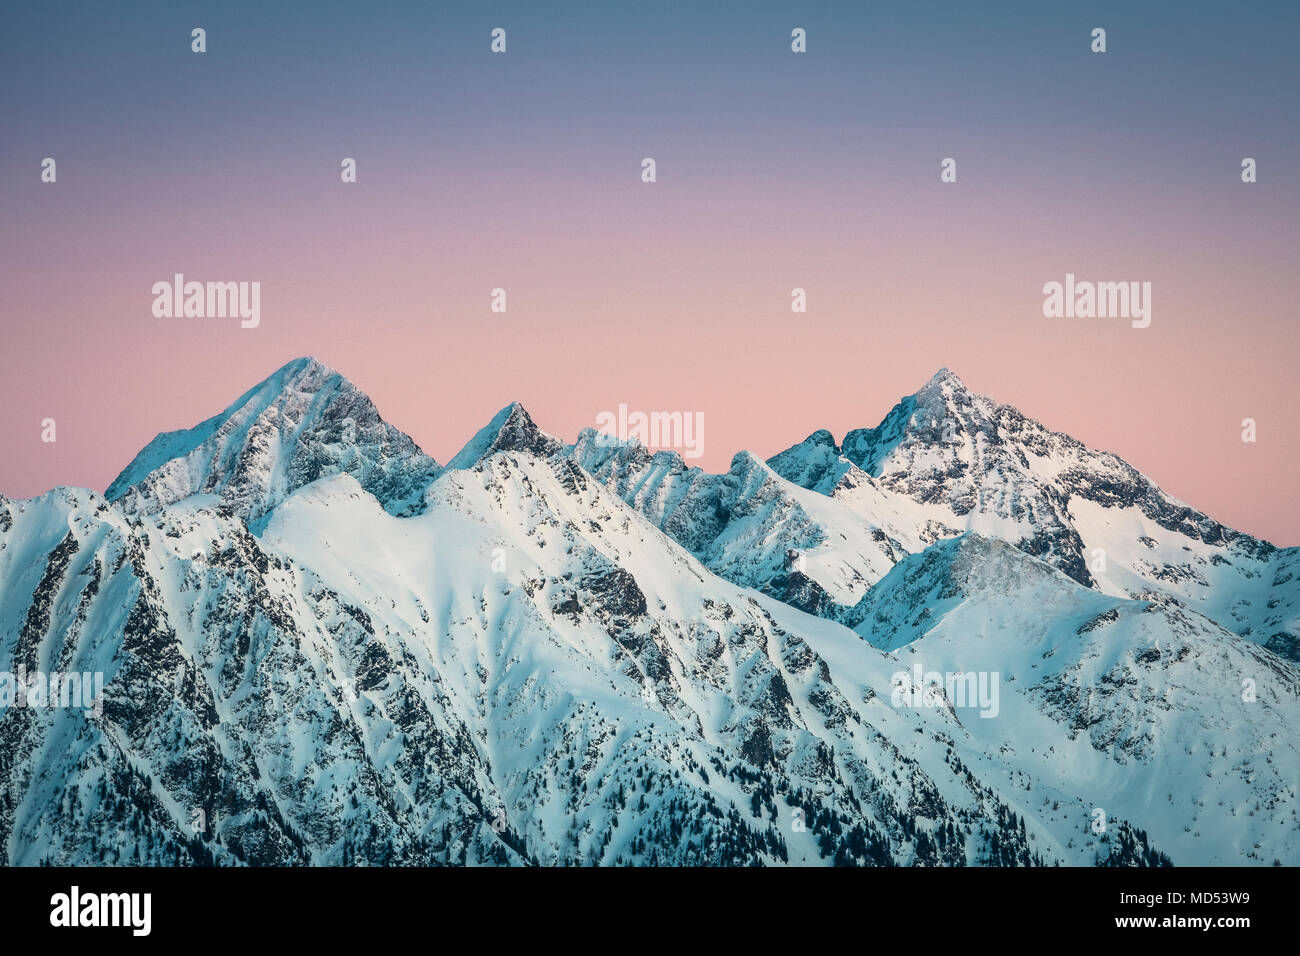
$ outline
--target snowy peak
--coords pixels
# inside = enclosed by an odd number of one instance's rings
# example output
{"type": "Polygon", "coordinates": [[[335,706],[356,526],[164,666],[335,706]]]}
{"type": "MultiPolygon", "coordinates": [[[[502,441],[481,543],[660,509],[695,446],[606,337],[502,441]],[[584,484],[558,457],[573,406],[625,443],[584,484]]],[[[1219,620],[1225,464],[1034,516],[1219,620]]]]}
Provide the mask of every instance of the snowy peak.
{"type": "Polygon", "coordinates": [[[900,400],[878,426],[849,430],[840,446],[828,430],[820,429],[798,444],[769,459],[769,464],[777,474],[801,486],[830,495],[846,475],[855,468],[875,477],[881,475],[890,456],[902,445],[909,442],[936,444],[952,439],[960,431],[970,431],[962,424],[970,418],[975,399],[958,376],[946,368],[941,368],[919,391],[900,400]]]}
{"type": "Polygon", "coordinates": [[[193,495],[210,495],[230,513],[256,523],[295,489],[325,476],[350,473],[393,514],[420,509],[423,492],[439,471],[437,463],[422,452],[412,439],[383,420],[371,400],[340,374],[310,357],[292,360],[242,396],[221,413],[190,429],[159,434],[111,484],[105,495],[129,511],[152,513],[193,495]]]}
{"type": "MultiPolygon", "coordinates": [[[[922,503],[943,505],[974,530],[994,531],[993,526],[979,527],[978,515],[1002,520],[997,536],[1004,537],[1008,522],[1019,526],[1033,538],[1038,532],[1068,529],[1073,524],[1070,509],[1073,498],[1111,508],[1133,508],[1161,526],[1202,542],[1221,544],[1240,536],[1168,495],[1129,464],[1110,452],[1095,451],[1068,435],[1051,430],[1014,407],[968,391],[956,375],[944,368],[916,393],[901,400],[877,427],[848,433],[843,444],[844,457],[880,481],[882,485],[922,503]]],[[[1072,569],[1054,561],[1082,584],[1092,581],[1071,555],[1072,569]]],[[[1077,551],[1072,542],[1061,541],[1055,555],[1077,551]]],[[[1029,552],[1051,560],[1051,547],[1029,552]]]]}
{"type": "Polygon", "coordinates": [[[953,398],[963,395],[971,394],[959,376],[944,366],[938,370],[926,383],[917,394],[918,397],[924,396],[937,395],[953,398]]]}
{"type": "Polygon", "coordinates": [[[769,459],[768,465],[776,474],[797,485],[824,494],[829,495],[847,472],[856,468],[841,453],[841,449],[828,429],[820,429],[798,444],[769,459]]]}
{"type": "Polygon", "coordinates": [[[575,443],[567,448],[568,456],[586,470],[594,475],[601,471],[607,473],[617,467],[622,467],[634,462],[642,465],[651,461],[655,456],[634,438],[622,439],[591,427],[581,429],[575,443]]]}
{"type": "Polygon", "coordinates": [[[952,371],[942,368],[917,392],[900,400],[876,427],[850,430],[836,456],[833,442],[821,432],[769,460],[774,471],[790,481],[833,498],[872,521],[892,527],[905,547],[918,550],[938,540],[971,531],[1003,540],[1057,568],[1078,583],[1119,597],[1172,596],[1235,632],[1293,658],[1296,654],[1295,610],[1300,607],[1300,585],[1289,571],[1290,553],[1230,529],[1167,494],[1136,469],[1112,453],[1092,450],[1072,437],[1050,429],[1011,406],[970,391],[952,371]]]}
{"type": "Polygon", "coordinates": [[[891,457],[901,445],[919,443],[927,445],[955,444],[959,435],[978,432],[980,421],[995,405],[989,400],[970,392],[958,376],[946,368],[942,368],[917,392],[900,400],[877,427],[854,429],[846,434],[842,451],[846,459],[873,476],[881,475],[891,457]]]}
{"type": "Polygon", "coordinates": [[[448,470],[458,470],[472,467],[490,455],[503,451],[523,452],[546,458],[563,450],[564,446],[559,440],[540,430],[526,410],[520,402],[512,402],[496,414],[488,424],[474,435],[461,451],[456,454],[447,465],[448,470]]]}
{"type": "MultiPolygon", "coordinates": [[[[956,374],[943,367],[913,396],[913,406],[910,410],[912,428],[931,429],[924,433],[933,438],[933,429],[940,423],[966,424],[995,408],[996,403],[985,397],[971,392],[956,374]]],[[[940,438],[951,440],[951,428],[945,433],[941,433],[940,438]]]]}

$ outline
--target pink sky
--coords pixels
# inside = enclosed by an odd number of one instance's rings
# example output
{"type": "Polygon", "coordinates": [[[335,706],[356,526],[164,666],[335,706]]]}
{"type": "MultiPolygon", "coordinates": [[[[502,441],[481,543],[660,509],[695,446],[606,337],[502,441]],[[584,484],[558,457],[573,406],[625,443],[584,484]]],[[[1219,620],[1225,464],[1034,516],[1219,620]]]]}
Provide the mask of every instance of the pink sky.
{"type": "Polygon", "coordinates": [[[438,199],[460,215],[434,229],[395,187],[374,197],[323,181],[309,198],[218,191],[193,210],[140,200],[126,219],[98,192],[68,188],[33,228],[41,241],[17,250],[0,306],[17,317],[3,360],[6,405],[0,487],[9,496],[35,495],[58,483],[103,488],[156,432],[196,425],[291,357],[309,354],[336,368],[373,397],[383,414],[443,463],[503,404],[520,399],[544,429],[567,440],[621,402],[634,409],[704,412],[706,469],[721,471],[741,448],[768,457],[824,426],[836,434],[877,423],[899,397],[917,390],[941,365],[954,369],[969,385],[1095,447],[1116,452],[1173,494],[1225,523],[1284,545],[1300,543],[1295,386],[1297,280],[1283,243],[1243,246],[1202,228],[1212,218],[1222,231],[1274,229],[1263,201],[1172,212],[1156,226],[1137,214],[1120,229],[1105,215],[1074,215],[1058,229],[1025,228],[1042,209],[1023,196],[905,181],[887,194],[844,198],[826,190],[746,180],[699,185],[608,183],[594,193],[588,180],[553,174],[544,181],[438,199]],[[1069,271],[1086,278],[1153,282],[1153,325],[1136,331],[1123,320],[1045,320],[1040,287],[1069,271]],[[154,319],[150,286],[179,270],[192,278],[261,281],[262,326],[244,331],[235,320],[154,319]],[[40,443],[40,421],[49,415],[59,422],[55,446],[40,443]],[[508,313],[489,312],[490,289],[507,288],[508,313]],[[807,289],[809,313],[790,313],[790,289],[807,289]],[[1241,442],[1241,420],[1258,420],[1258,443],[1241,442]]]}
{"type": "Polygon", "coordinates": [[[1171,493],[1225,523],[1283,545],[1300,545],[1300,439],[1297,223],[1300,219],[1294,4],[1240,14],[1223,4],[1102,4],[1112,46],[1104,56],[1089,51],[1090,22],[1050,5],[818,4],[799,10],[810,39],[807,55],[789,51],[789,4],[705,5],[684,21],[664,5],[493,6],[510,24],[510,53],[492,55],[482,5],[339,6],[306,19],[273,3],[205,7],[210,52],[190,52],[191,15],[178,7],[131,14],[107,5],[15,5],[0,66],[8,103],[0,151],[0,389],[0,492],[23,497],[68,483],[103,489],[156,432],[195,425],[294,356],[315,355],[372,395],[383,414],[444,463],[503,404],[520,399],[545,429],[567,440],[617,406],[705,414],[705,468],[723,470],[737,449],[767,457],[825,426],[837,435],[876,422],[944,365],[971,386],[1095,447],[1117,452],[1171,493]],[[246,331],[236,321],[154,319],[150,287],[178,271],[192,279],[262,282],[262,326],[246,331]],[[1136,331],[1122,320],[1045,320],[1041,288],[1069,272],[1094,281],[1152,282],[1153,325],[1136,331]],[[39,182],[43,156],[58,158],[58,183],[39,182]],[[790,289],[807,289],[809,313],[791,314],[790,289]],[[1259,182],[1240,182],[1243,156],[1258,158],[1259,182]],[[340,183],[341,157],[357,158],[358,182],[340,183]],[[492,288],[507,288],[509,312],[489,312],[492,288]],[[640,183],[643,156],[658,160],[658,183],[640,183]],[[941,158],[957,159],[958,182],[939,182],[941,158]],[[40,442],[43,418],[58,420],[58,442],[40,442]],[[1240,441],[1245,417],[1257,419],[1258,443],[1240,441]]]}

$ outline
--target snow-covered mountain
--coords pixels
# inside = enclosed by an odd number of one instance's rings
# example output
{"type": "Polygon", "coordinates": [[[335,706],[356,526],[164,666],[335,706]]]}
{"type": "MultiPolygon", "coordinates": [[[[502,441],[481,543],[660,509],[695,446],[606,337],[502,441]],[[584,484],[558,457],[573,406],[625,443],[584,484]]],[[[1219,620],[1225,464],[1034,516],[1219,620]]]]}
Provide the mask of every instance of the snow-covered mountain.
{"type": "Polygon", "coordinates": [[[217,415],[191,429],[158,434],[109,486],[105,496],[132,513],[152,512],[193,496],[210,495],[210,503],[255,524],[293,491],[320,478],[342,473],[351,474],[393,514],[418,510],[423,493],[440,469],[435,461],[423,453],[409,437],[383,420],[370,399],[341,375],[309,357],[290,362],[217,415]]]}
{"type": "Polygon", "coordinates": [[[901,400],[877,427],[850,431],[839,446],[824,429],[768,461],[773,470],[795,484],[819,492],[869,519],[887,513],[904,545],[923,545],[970,530],[1002,539],[1053,565],[1078,582],[1113,595],[1139,598],[1156,594],[1176,598],[1229,629],[1295,661],[1300,658],[1300,548],[1282,549],[1228,528],[1160,490],[1153,482],[1112,453],[1094,451],[1064,434],[1053,432],[1014,408],[968,391],[955,374],[943,369],[915,394],[901,400]],[[899,512],[906,514],[909,528],[897,528],[899,512]]]}
{"type": "Polygon", "coordinates": [[[10,863],[329,863],[1014,864],[1296,863],[1300,672],[1294,663],[1219,624],[1186,597],[1159,590],[1137,598],[1087,586],[1054,562],[954,523],[937,533],[927,503],[844,457],[830,440],[766,464],[742,452],[725,475],[706,475],[672,455],[583,435],[571,446],[543,433],[518,404],[506,407],[441,470],[345,380],[311,360],[297,360],[196,430],[157,438],[105,495],[64,487],[25,502],[0,498],[0,669],[105,674],[102,714],[75,707],[0,707],[0,842],[10,863]],[[957,699],[965,674],[996,687],[993,698],[957,699]]]}

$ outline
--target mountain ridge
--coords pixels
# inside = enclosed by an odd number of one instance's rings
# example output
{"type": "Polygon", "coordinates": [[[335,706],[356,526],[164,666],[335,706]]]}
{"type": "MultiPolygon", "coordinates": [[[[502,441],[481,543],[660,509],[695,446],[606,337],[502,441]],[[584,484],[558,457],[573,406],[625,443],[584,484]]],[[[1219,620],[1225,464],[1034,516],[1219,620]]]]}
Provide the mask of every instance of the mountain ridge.
{"type": "Polygon", "coordinates": [[[66,487],[20,502],[0,497],[0,668],[103,673],[102,710],[0,706],[0,841],[9,864],[452,865],[1055,865],[1266,864],[1298,857],[1300,670],[1268,622],[1288,614],[1300,583],[1289,552],[1173,532],[1114,494],[1065,496],[1052,482],[1090,480],[1086,456],[1057,469],[1059,446],[1018,413],[992,411],[940,372],[905,417],[851,447],[879,476],[845,458],[829,433],[774,465],[741,451],[721,475],[688,466],[680,454],[582,432],[571,446],[541,431],[518,402],[505,406],[440,468],[320,363],[291,363],[212,420],[155,447],[108,496],[66,487]],[[1068,528],[1085,548],[1103,541],[1110,564],[1092,563],[1086,586],[1050,544],[1068,528]],[[949,447],[930,410],[956,415],[949,447]]]}
{"type": "MultiPolygon", "coordinates": [[[[223,505],[257,525],[290,492],[318,475],[351,472],[395,514],[420,512],[426,490],[442,472],[468,468],[500,450],[524,451],[544,457],[566,455],[621,493],[722,577],[851,625],[854,605],[899,557],[966,530],[1004,539],[1057,567],[1083,585],[1125,597],[1160,591],[1295,661],[1300,658],[1300,549],[1285,549],[1223,525],[1169,494],[1114,453],[1095,451],[1067,434],[1052,431],[1013,407],[970,391],[955,372],[942,367],[916,392],[900,400],[876,427],[850,429],[840,444],[825,428],[763,462],[747,451],[737,452],[728,471],[717,476],[689,466],[675,450],[656,451],[584,428],[571,446],[541,430],[520,402],[507,403],[443,468],[423,454],[409,437],[384,422],[368,398],[337,372],[306,356],[290,361],[218,415],[187,431],[165,433],[153,441],[108,489],[131,510],[154,510],[193,492],[217,492],[223,505]],[[282,441],[275,419],[299,392],[325,397],[324,411],[288,434],[289,455],[266,450],[282,441]],[[345,426],[358,420],[371,445],[366,455],[349,452],[345,426]],[[334,414],[329,389],[345,393],[342,411],[334,414]],[[230,431],[231,441],[220,443],[219,428],[230,431]],[[241,416],[260,428],[240,429],[241,416]],[[813,500],[782,481],[820,496],[813,500]]],[[[299,407],[288,418],[310,414],[299,407]]]]}

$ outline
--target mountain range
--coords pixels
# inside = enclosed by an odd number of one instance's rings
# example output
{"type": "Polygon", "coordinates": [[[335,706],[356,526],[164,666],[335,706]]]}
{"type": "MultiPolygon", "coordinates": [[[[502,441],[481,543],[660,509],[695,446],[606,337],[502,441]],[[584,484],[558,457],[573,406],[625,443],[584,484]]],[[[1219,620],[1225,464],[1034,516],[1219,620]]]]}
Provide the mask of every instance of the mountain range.
{"type": "Polygon", "coordinates": [[[823,428],[766,462],[742,450],[721,475],[688,466],[681,456],[584,429],[571,444],[543,432],[517,402],[501,410],[442,467],[338,373],[306,357],[289,363],[203,424],[154,438],[103,493],[63,486],[27,501],[0,497],[0,669],[105,674],[102,708],[0,708],[0,842],[10,865],[89,864],[1234,865],[1300,862],[1296,720],[1300,713],[1300,549],[1283,549],[1226,527],[1165,493],[1134,468],[970,390],[945,368],[874,426],[836,438],[823,428]]]}

